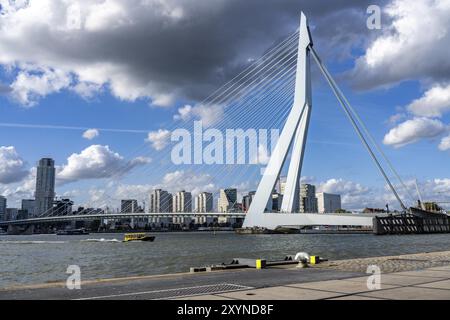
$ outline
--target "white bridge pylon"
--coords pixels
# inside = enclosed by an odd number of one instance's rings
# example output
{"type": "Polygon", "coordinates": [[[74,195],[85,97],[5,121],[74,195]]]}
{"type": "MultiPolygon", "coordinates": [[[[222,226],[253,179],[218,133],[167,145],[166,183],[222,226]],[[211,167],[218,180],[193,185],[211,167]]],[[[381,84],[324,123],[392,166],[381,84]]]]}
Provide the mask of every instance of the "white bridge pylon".
{"type": "Polygon", "coordinates": [[[340,225],[371,226],[373,215],[311,214],[293,214],[299,212],[300,180],[312,105],[311,90],[310,59],[312,41],[306,16],[301,12],[300,21],[294,102],[278,141],[274,149],[246,216],[243,227],[264,227],[270,229],[274,229],[281,226],[294,227],[310,225],[340,225]],[[291,158],[281,207],[281,213],[273,213],[266,209],[289,152],[292,146],[291,158]]]}

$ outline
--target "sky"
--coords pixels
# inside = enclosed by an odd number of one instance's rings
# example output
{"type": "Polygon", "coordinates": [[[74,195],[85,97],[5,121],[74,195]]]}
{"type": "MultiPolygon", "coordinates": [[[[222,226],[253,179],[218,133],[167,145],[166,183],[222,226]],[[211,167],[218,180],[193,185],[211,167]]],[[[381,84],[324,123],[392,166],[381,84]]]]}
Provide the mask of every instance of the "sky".
{"type": "MultiPolygon", "coordinates": [[[[414,184],[416,178],[424,200],[450,201],[450,60],[447,55],[450,44],[450,0],[418,0],[413,7],[405,0],[370,1],[218,0],[203,1],[195,0],[24,0],[18,1],[0,0],[0,194],[7,196],[9,207],[18,206],[20,199],[33,197],[37,161],[44,156],[54,158],[57,166],[57,196],[72,198],[77,205],[115,207],[120,199],[133,198],[148,202],[149,190],[160,187],[172,191],[215,192],[224,187],[237,187],[241,195],[257,187],[265,161],[252,165],[175,165],[170,157],[175,143],[170,141],[172,131],[178,128],[192,128],[193,121],[202,120],[206,127],[223,129],[230,128],[281,129],[289,104],[261,104],[258,110],[249,105],[229,106],[203,102],[206,98],[245,70],[297,31],[301,9],[308,16],[314,47],[405,183],[406,189],[393,179],[403,200],[411,206],[417,197],[414,184]],[[380,29],[369,29],[366,23],[371,14],[366,10],[372,3],[382,8],[380,29]]],[[[315,184],[320,191],[342,194],[343,207],[350,209],[398,205],[317,69],[313,65],[313,108],[302,174],[303,181],[315,184]]]]}

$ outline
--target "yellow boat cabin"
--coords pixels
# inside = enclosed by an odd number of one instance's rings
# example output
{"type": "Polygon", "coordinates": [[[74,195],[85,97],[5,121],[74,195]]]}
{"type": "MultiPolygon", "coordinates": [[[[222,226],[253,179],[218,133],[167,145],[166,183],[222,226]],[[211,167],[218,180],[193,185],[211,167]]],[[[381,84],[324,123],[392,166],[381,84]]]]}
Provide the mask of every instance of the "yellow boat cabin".
{"type": "Polygon", "coordinates": [[[124,235],[124,239],[123,242],[138,241],[150,241],[150,242],[154,241],[155,237],[154,236],[150,236],[145,233],[129,233],[124,235]]]}

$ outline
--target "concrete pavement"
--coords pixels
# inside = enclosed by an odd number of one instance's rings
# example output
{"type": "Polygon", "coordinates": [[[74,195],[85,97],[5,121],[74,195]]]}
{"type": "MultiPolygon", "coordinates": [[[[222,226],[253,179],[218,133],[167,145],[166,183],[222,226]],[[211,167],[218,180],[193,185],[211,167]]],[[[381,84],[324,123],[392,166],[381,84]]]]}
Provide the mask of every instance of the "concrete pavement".
{"type": "Polygon", "coordinates": [[[82,282],[80,290],[69,290],[64,283],[55,283],[0,289],[0,300],[25,299],[48,299],[120,300],[163,299],[204,300],[336,300],[398,300],[421,299],[446,300],[450,298],[450,251],[413,255],[332,261],[308,268],[299,268],[295,265],[278,266],[260,270],[252,269],[241,269],[196,273],[187,273],[86,281],[82,282]],[[369,275],[362,271],[372,264],[378,265],[381,270],[380,288],[374,290],[369,289],[367,282],[369,275]]]}

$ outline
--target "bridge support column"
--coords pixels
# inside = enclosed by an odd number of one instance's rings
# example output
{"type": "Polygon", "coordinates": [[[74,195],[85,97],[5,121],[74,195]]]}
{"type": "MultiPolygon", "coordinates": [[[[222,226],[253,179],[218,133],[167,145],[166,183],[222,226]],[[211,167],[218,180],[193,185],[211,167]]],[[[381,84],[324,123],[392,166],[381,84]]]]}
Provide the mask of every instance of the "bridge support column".
{"type": "Polygon", "coordinates": [[[268,203],[271,199],[275,185],[285,163],[287,156],[293,144],[292,156],[289,169],[285,192],[282,202],[282,211],[286,213],[291,213],[298,211],[299,201],[299,183],[303,158],[307,135],[308,127],[312,104],[311,93],[311,80],[310,75],[309,48],[312,44],[308,24],[306,17],[302,11],[300,19],[300,28],[298,45],[296,79],[294,98],[294,102],[278,141],[274,149],[251,204],[245,219],[243,227],[266,227],[265,214],[268,203]]]}

